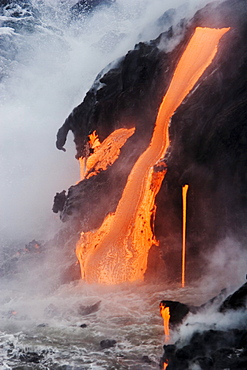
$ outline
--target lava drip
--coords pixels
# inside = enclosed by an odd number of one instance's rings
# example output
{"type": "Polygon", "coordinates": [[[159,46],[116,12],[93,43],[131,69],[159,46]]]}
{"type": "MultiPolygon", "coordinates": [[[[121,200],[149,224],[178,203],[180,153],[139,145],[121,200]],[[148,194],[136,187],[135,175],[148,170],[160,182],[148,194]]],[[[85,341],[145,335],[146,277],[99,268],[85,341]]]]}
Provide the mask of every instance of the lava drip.
{"type": "Polygon", "coordinates": [[[170,309],[165,304],[161,302],[160,305],[160,313],[164,321],[164,329],[165,339],[165,343],[168,343],[170,338],[169,324],[170,318],[170,309]]]}
{"type": "Polygon", "coordinates": [[[108,215],[98,230],[81,234],[81,237],[77,244],[76,252],[81,268],[82,278],[91,283],[99,283],[114,284],[128,281],[143,280],[147,266],[148,252],[152,245],[157,243],[154,236],[151,223],[155,216],[155,197],[159,190],[166,171],[164,162],[160,172],[158,164],[164,156],[169,145],[169,136],[168,132],[170,119],[176,110],[194,86],[205,70],[211,63],[217,51],[219,40],[230,28],[214,29],[197,27],[189,42],[175,70],[172,80],[160,106],[158,113],[152,138],[150,144],[137,160],[129,176],[121,198],[114,214],[108,215]]]}
{"type": "Polygon", "coordinates": [[[187,184],[182,187],[182,200],[183,206],[182,229],[182,275],[182,279],[181,283],[182,287],[185,287],[185,276],[186,256],[186,228],[187,224],[186,220],[187,216],[187,194],[189,186],[187,184]]]}

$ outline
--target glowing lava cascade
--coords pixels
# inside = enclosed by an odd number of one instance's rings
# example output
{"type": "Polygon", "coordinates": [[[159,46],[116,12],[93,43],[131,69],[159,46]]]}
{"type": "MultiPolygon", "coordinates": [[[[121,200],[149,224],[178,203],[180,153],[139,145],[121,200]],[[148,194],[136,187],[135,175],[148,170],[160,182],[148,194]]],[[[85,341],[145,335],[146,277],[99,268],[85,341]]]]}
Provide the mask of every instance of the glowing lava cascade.
{"type": "Polygon", "coordinates": [[[106,169],[113,164],[118,157],[119,156],[121,147],[123,146],[129,137],[133,135],[135,128],[130,129],[123,128],[113,131],[101,144],[95,131],[88,137],[89,140],[87,146],[87,156],[79,158],[80,166],[80,179],[89,178],[106,169]],[[90,151],[94,152],[90,155],[90,151]]]}
{"type": "Polygon", "coordinates": [[[98,230],[81,234],[81,238],[77,244],[76,252],[81,268],[82,278],[91,283],[99,283],[114,284],[128,281],[143,280],[147,265],[148,252],[152,245],[156,243],[150,222],[155,213],[154,202],[165,174],[164,164],[160,173],[155,168],[164,156],[169,144],[168,128],[171,117],[187,95],[192,89],[205,70],[211,63],[216,53],[219,40],[230,28],[214,29],[197,27],[175,70],[172,80],[159,109],[151,142],[149,146],[136,162],[130,174],[115,213],[108,215],[98,230]]]}

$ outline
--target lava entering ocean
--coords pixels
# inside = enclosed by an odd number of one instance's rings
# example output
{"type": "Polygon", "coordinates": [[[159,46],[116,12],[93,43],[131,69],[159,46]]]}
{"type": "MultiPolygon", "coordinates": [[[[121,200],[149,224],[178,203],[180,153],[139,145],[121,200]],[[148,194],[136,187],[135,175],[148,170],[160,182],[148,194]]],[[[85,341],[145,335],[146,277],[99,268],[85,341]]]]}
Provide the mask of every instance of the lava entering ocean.
{"type": "Polygon", "coordinates": [[[168,343],[170,338],[169,324],[170,316],[170,309],[165,304],[161,302],[160,305],[160,313],[164,321],[164,326],[165,342],[168,343]]]}
{"type": "Polygon", "coordinates": [[[168,132],[170,119],[176,110],[195,85],[216,54],[219,41],[229,28],[216,29],[197,27],[184,52],[175,70],[172,80],[160,106],[158,113],[152,138],[149,146],[137,160],[130,174],[115,213],[107,216],[99,229],[91,232],[82,233],[77,245],[76,252],[80,264],[82,278],[91,283],[117,284],[128,281],[143,280],[147,265],[148,253],[151,247],[156,241],[150,223],[151,218],[154,219],[155,213],[155,197],[158,192],[165,174],[164,165],[158,177],[155,171],[155,166],[164,156],[169,145],[169,136],[168,132]]]}

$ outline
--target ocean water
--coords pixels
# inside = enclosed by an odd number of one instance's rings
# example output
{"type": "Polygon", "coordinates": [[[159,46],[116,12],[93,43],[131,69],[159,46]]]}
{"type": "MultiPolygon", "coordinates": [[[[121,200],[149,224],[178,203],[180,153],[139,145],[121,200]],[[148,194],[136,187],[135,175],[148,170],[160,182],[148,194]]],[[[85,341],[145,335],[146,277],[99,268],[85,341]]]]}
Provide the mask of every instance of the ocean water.
{"type": "MultiPolygon", "coordinates": [[[[159,363],[165,338],[163,330],[163,322],[159,312],[159,302],[163,299],[170,299],[198,305],[205,302],[205,299],[210,297],[210,293],[195,287],[179,288],[179,286],[151,285],[140,283],[112,287],[100,286],[90,286],[82,282],[66,284],[46,293],[29,289],[21,290],[16,282],[12,281],[2,291],[1,299],[0,328],[0,358],[4,369],[126,369],[159,369],[159,363]],[[101,341],[108,339],[116,342],[113,347],[104,349],[100,346],[101,341]]],[[[171,332],[170,343],[174,342],[181,335],[177,332],[171,332]]],[[[215,325],[215,319],[211,319],[207,327],[215,325]]],[[[186,335],[182,332],[181,336],[186,335]]]]}
{"type": "MultiPolygon", "coordinates": [[[[0,357],[1,369],[54,369],[73,370],[92,369],[96,370],[111,369],[135,370],[144,369],[159,369],[164,344],[179,342],[181,346],[185,345],[194,332],[212,329],[225,330],[231,328],[237,328],[241,329],[246,321],[246,313],[242,312],[232,315],[232,313],[222,315],[217,312],[217,305],[210,307],[195,315],[189,313],[183,325],[170,331],[169,342],[165,341],[163,322],[159,312],[159,302],[164,299],[177,301],[198,307],[220,292],[220,288],[225,287],[223,280],[217,287],[208,282],[182,288],[179,283],[171,284],[162,283],[150,284],[138,282],[131,284],[123,284],[114,286],[88,285],[82,281],[78,281],[65,284],[59,284],[59,280],[53,281],[53,275],[40,264],[40,256],[36,255],[32,260],[32,267],[27,267],[7,277],[1,279],[0,314],[0,357]],[[103,349],[100,342],[104,340],[114,341],[113,347],[103,349]]],[[[242,284],[235,282],[234,288],[242,284]]]]}
{"type": "MultiPolygon", "coordinates": [[[[219,265],[214,262],[212,280],[182,289],[177,285],[169,285],[162,281],[155,284],[136,283],[110,287],[86,284],[81,281],[62,284],[61,275],[67,264],[63,246],[60,251],[50,246],[48,250],[29,256],[15,257],[16,253],[32,240],[49,241],[61,228],[59,217],[51,212],[53,198],[56,192],[66,189],[79,180],[79,166],[75,158],[73,138],[69,136],[66,154],[55,149],[56,132],[73,108],[80,103],[99,72],[109,64],[120,58],[138,42],[153,39],[166,29],[156,20],[171,7],[177,8],[174,23],[182,16],[189,18],[207,1],[118,0],[107,6],[102,6],[92,12],[83,12],[76,18],[71,10],[76,1],[32,0],[22,7],[15,1],[9,1],[9,6],[1,7],[0,20],[0,170],[1,176],[0,189],[1,199],[0,216],[0,369],[61,369],[65,370],[94,369],[158,369],[164,341],[163,324],[159,312],[159,302],[166,298],[198,306],[219,292],[226,282],[224,273],[216,282],[215,277],[219,271],[219,265]],[[102,350],[100,342],[106,339],[117,341],[113,347],[102,350]],[[12,262],[6,270],[1,270],[6,261],[12,262]]],[[[245,265],[238,260],[232,261],[232,268],[228,267],[229,284],[240,285],[245,265]],[[239,271],[236,276],[236,265],[239,271]]],[[[217,322],[220,328],[231,325],[231,319],[219,317],[213,311],[207,313],[207,318],[201,318],[209,327],[217,322]]],[[[170,334],[172,342],[189,334],[186,330],[170,334]]],[[[215,256],[215,262],[223,258],[220,254],[215,256]]],[[[199,317],[187,319],[196,321],[199,317]]]]}

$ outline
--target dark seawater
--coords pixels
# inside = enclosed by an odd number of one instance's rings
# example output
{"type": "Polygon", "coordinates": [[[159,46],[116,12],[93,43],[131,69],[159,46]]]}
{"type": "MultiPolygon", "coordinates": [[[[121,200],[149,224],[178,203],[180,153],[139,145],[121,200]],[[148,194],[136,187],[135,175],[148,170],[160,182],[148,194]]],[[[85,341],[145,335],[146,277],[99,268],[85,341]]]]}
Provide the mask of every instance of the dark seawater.
{"type": "MultiPolygon", "coordinates": [[[[49,294],[35,292],[29,289],[25,291],[15,290],[14,281],[6,286],[6,290],[3,289],[1,298],[0,339],[0,357],[5,369],[16,369],[22,364],[27,369],[158,369],[164,341],[163,323],[159,313],[159,302],[163,299],[171,299],[193,304],[200,304],[210,297],[209,293],[194,287],[182,289],[153,285],[137,284],[114,287],[88,286],[82,282],[64,285],[49,294]],[[111,349],[101,349],[100,342],[106,339],[115,340],[116,344],[111,349]],[[97,303],[96,312],[89,313],[87,308],[97,303]]],[[[218,315],[213,311],[208,314],[207,321],[202,313],[200,318],[188,317],[197,328],[214,326],[218,315]]],[[[185,337],[194,331],[195,327],[189,329],[185,326],[178,332],[171,332],[170,343],[181,337],[185,337]]],[[[224,328],[228,319],[221,319],[224,328]]],[[[220,320],[217,321],[220,328],[220,320]]]]}

